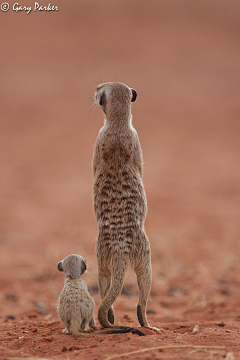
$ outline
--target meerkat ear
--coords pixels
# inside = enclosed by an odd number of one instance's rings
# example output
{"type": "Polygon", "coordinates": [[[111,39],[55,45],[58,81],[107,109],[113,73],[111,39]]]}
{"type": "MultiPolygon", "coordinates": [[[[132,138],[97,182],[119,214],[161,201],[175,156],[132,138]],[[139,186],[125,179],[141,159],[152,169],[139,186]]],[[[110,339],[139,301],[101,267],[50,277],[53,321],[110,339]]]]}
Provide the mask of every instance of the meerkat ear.
{"type": "Polygon", "coordinates": [[[132,93],[132,97],[131,102],[134,102],[135,101],[137,97],[137,93],[136,90],[132,89],[131,88],[132,93]]]}
{"type": "Polygon", "coordinates": [[[59,271],[63,271],[63,266],[62,261],[58,263],[58,269],[59,271]]]}
{"type": "Polygon", "coordinates": [[[101,94],[99,102],[99,105],[103,106],[105,102],[106,98],[106,95],[104,91],[101,93],[101,94]]]}
{"type": "Polygon", "coordinates": [[[84,260],[82,260],[83,267],[82,268],[83,272],[85,272],[87,268],[86,264],[84,260]]]}

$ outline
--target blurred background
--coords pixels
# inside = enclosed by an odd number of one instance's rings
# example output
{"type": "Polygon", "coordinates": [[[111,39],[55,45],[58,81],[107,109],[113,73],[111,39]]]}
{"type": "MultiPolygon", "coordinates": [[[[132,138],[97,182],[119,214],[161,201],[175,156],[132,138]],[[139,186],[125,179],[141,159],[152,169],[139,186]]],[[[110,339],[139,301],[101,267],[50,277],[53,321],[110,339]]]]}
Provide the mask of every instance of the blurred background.
{"type": "MultiPolygon", "coordinates": [[[[93,177],[91,163],[94,144],[104,118],[100,108],[94,106],[92,96],[99,82],[120,81],[137,90],[138,98],[132,107],[133,123],[138,132],[144,156],[144,180],[149,206],[146,228],[152,246],[153,276],[153,296],[183,296],[189,294],[196,284],[203,286],[202,301],[208,300],[208,292],[215,287],[220,295],[238,294],[240,220],[240,45],[240,3],[236,0],[160,0],[120,0],[90,0],[52,1],[52,5],[58,6],[59,11],[13,12],[14,1],[9,0],[10,8],[7,12],[0,11],[0,37],[1,43],[0,70],[0,250],[1,267],[0,284],[3,290],[0,310],[3,315],[26,310],[35,298],[54,304],[62,285],[62,276],[56,269],[57,262],[70,253],[78,253],[85,257],[89,265],[88,275],[85,279],[89,286],[97,284],[95,245],[97,226],[93,211],[92,198],[93,177]],[[231,279],[236,279],[229,291],[231,279]]],[[[18,5],[34,7],[34,1],[20,0],[18,5]]],[[[126,284],[135,284],[135,276],[130,274],[126,284]]]]}

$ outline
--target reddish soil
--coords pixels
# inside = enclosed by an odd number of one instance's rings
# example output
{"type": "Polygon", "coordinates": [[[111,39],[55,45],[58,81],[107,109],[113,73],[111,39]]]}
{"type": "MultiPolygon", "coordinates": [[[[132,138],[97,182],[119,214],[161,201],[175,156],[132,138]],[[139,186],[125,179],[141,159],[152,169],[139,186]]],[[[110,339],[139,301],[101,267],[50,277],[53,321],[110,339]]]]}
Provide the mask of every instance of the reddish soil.
{"type": "MultiPolygon", "coordinates": [[[[239,100],[240,86],[240,2],[235,0],[201,1],[182,0],[145,1],[141,0],[102,1],[56,0],[59,12],[12,12],[13,0],[7,13],[0,11],[1,47],[0,70],[0,114],[1,120],[0,143],[1,150],[0,165],[0,266],[0,358],[89,359],[105,359],[133,351],[154,348],[145,352],[129,355],[129,359],[240,359],[240,106],[239,100]],[[133,105],[133,122],[138,132],[144,155],[144,179],[149,207],[146,228],[152,247],[153,279],[151,297],[148,303],[148,318],[151,325],[160,329],[159,333],[146,329],[146,337],[129,334],[105,335],[77,339],[62,333],[63,325],[58,319],[56,305],[63,283],[63,274],[57,271],[57,263],[68,254],[77,253],[85,257],[89,267],[84,278],[96,303],[96,314],[101,301],[97,288],[97,267],[94,247],[97,231],[97,226],[92,207],[92,177],[91,162],[94,142],[104,119],[100,108],[95,108],[91,98],[98,83],[112,80],[121,81],[136,89],[138,93],[137,101],[133,105]]],[[[138,292],[134,273],[128,273],[123,293],[115,303],[116,323],[137,327],[136,307],[138,292]]],[[[24,0],[19,5],[33,6],[34,2],[24,0]]]]}

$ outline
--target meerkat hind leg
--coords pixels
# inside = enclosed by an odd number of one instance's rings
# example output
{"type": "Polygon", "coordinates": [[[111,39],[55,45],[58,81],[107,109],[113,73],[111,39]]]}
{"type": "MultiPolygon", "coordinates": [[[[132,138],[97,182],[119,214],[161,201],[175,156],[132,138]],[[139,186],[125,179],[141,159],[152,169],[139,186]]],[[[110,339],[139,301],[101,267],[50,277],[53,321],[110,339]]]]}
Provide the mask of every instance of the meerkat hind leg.
{"type": "MultiPolygon", "coordinates": [[[[114,259],[113,262],[111,284],[103,299],[102,303],[99,308],[98,314],[98,318],[102,326],[106,328],[125,329],[128,327],[124,326],[115,326],[109,322],[109,313],[111,317],[111,310],[109,310],[112,306],[113,302],[114,302],[121,292],[123,285],[128,264],[125,259],[118,260],[120,259],[114,259]]],[[[101,269],[99,272],[99,285],[101,280],[101,269]]]]}
{"type": "Polygon", "coordinates": [[[137,306],[137,314],[138,320],[141,326],[141,327],[145,327],[150,329],[159,332],[159,328],[152,327],[150,326],[147,320],[146,311],[146,306],[148,298],[150,293],[151,283],[151,268],[150,266],[146,266],[145,272],[140,274],[137,274],[137,280],[139,288],[139,300],[137,306]]]}
{"type": "Polygon", "coordinates": [[[149,294],[150,294],[151,278],[149,271],[148,271],[141,274],[137,274],[137,279],[139,290],[139,300],[137,306],[137,314],[138,320],[139,322],[142,327],[144,326],[149,327],[149,326],[146,315],[146,305],[149,294]]]}
{"type": "MultiPolygon", "coordinates": [[[[103,300],[110,287],[111,281],[111,275],[107,276],[103,274],[102,273],[100,269],[99,272],[99,288],[101,297],[103,300]]],[[[114,324],[114,311],[113,306],[111,306],[108,311],[108,321],[112,324],[114,324]]]]}

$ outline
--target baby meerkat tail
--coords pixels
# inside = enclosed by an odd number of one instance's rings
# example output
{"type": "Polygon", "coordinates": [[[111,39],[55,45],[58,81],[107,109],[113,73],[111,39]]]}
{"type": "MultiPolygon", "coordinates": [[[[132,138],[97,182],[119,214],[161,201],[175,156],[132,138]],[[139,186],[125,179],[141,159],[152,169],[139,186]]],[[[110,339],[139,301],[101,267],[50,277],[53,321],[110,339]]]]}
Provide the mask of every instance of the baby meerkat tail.
{"type": "Polygon", "coordinates": [[[82,334],[88,324],[87,321],[87,319],[83,319],[79,327],[79,320],[77,319],[72,318],[68,323],[68,325],[67,329],[69,333],[70,334],[74,336],[74,337],[78,337],[82,336],[82,334]]]}

